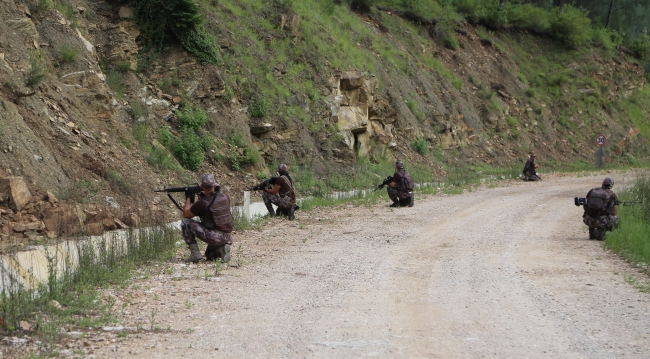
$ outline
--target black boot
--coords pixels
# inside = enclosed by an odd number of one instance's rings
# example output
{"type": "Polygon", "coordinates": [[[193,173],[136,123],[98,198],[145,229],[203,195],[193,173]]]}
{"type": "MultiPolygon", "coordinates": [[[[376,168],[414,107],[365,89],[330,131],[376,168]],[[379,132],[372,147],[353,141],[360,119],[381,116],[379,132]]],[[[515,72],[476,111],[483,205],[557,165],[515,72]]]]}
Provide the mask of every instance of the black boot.
{"type": "Polygon", "coordinates": [[[294,214],[295,210],[294,207],[291,207],[289,210],[289,220],[294,220],[295,218],[295,212],[294,214]]]}
{"type": "Polygon", "coordinates": [[[409,205],[407,206],[412,207],[414,206],[414,195],[415,194],[411,193],[409,205]]]}
{"type": "Polygon", "coordinates": [[[389,207],[394,207],[392,208],[400,207],[400,205],[399,201],[396,201],[392,203],[389,207]]]}
{"type": "Polygon", "coordinates": [[[595,228],[591,228],[590,226],[589,231],[589,239],[596,239],[595,228]]]}
{"type": "Polygon", "coordinates": [[[205,252],[205,256],[207,261],[214,261],[221,256],[220,252],[219,251],[220,248],[216,245],[212,244],[209,244],[206,248],[205,252]]]}
{"type": "Polygon", "coordinates": [[[220,247],[219,246],[219,251],[222,263],[226,263],[230,261],[231,257],[231,253],[230,255],[231,250],[231,246],[230,244],[226,244],[220,247]]]}

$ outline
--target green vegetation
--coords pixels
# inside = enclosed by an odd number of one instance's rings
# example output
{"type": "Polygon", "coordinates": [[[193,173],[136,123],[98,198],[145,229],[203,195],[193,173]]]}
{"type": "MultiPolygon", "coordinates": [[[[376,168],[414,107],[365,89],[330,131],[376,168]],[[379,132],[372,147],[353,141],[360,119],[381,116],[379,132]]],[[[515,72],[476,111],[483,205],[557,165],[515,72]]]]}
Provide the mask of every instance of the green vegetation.
{"type": "Polygon", "coordinates": [[[76,61],[79,53],[79,49],[76,47],[66,46],[64,46],[60,49],[58,57],[59,61],[64,63],[68,63],[76,61]]]}
{"type": "Polygon", "coordinates": [[[161,52],[163,47],[173,41],[178,42],[187,51],[201,62],[217,64],[219,56],[215,42],[205,31],[203,27],[203,18],[199,15],[200,9],[193,0],[135,0],[130,3],[133,7],[135,20],[143,34],[143,48],[145,52],[150,50],[161,52]]]}
{"type": "Polygon", "coordinates": [[[620,227],[612,232],[607,232],[605,246],[620,254],[631,261],[642,262],[650,265],[650,178],[644,176],[639,178],[633,187],[618,193],[619,198],[623,200],[634,200],[643,202],[633,206],[619,206],[617,215],[620,217],[621,221],[620,227]]]}
{"type": "Polygon", "coordinates": [[[106,82],[109,88],[115,92],[118,99],[122,99],[123,96],[126,89],[122,76],[119,72],[114,71],[110,71],[106,72],[106,82]]]}
{"type": "Polygon", "coordinates": [[[53,0],[39,0],[38,5],[37,7],[38,11],[46,11],[51,9],[54,5],[54,4],[53,0]]]}
{"type": "Polygon", "coordinates": [[[103,298],[100,289],[115,286],[120,287],[127,283],[136,266],[152,260],[170,259],[176,242],[180,239],[179,233],[162,226],[147,230],[127,232],[126,241],[109,240],[104,236],[96,245],[77,240],[58,240],[46,253],[48,271],[46,282],[41,284],[31,281],[26,283],[10,272],[3,272],[6,282],[0,298],[0,315],[5,325],[5,330],[11,333],[19,330],[20,321],[34,322],[35,334],[46,343],[40,350],[45,351],[45,356],[56,355],[55,346],[50,346],[46,342],[58,342],[66,336],[61,327],[89,328],[115,323],[116,319],[112,317],[110,312],[115,302],[114,298],[103,298]],[[62,253],[69,253],[65,257],[62,253]]]}
{"type": "Polygon", "coordinates": [[[118,190],[127,195],[131,194],[133,190],[131,186],[123,177],[119,172],[112,170],[108,170],[106,173],[106,179],[112,187],[118,190]]]}
{"type": "Polygon", "coordinates": [[[418,153],[423,156],[425,156],[428,152],[428,145],[427,141],[421,138],[417,138],[411,142],[411,148],[418,153]]]}
{"type": "Polygon", "coordinates": [[[258,151],[247,144],[242,133],[238,132],[232,132],[228,140],[230,147],[230,155],[229,157],[232,170],[240,170],[242,165],[250,164],[251,165],[255,165],[261,161],[261,157],[258,151]]]}
{"type": "Polygon", "coordinates": [[[37,86],[42,83],[45,79],[48,73],[46,56],[43,50],[30,50],[30,62],[31,68],[27,73],[25,77],[25,85],[28,87],[33,88],[37,86]]]}
{"type": "MultiPolygon", "coordinates": [[[[195,107],[185,106],[176,112],[180,130],[180,136],[176,136],[171,132],[169,128],[163,128],[160,133],[160,140],[163,146],[167,147],[182,166],[187,169],[194,171],[198,169],[203,163],[206,151],[208,151],[212,145],[212,137],[202,128],[207,124],[208,120],[205,110],[199,107],[195,107]]],[[[153,155],[150,160],[157,163],[164,168],[168,167],[166,158],[159,148],[153,155]]]]}

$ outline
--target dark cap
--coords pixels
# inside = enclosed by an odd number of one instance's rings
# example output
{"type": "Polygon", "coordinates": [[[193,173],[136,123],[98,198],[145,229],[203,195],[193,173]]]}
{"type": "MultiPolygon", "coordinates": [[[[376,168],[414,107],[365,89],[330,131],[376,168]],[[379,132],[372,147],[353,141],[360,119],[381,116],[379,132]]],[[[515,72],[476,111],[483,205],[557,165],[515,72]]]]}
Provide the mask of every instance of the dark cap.
{"type": "Polygon", "coordinates": [[[218,185],[217,184],[213,175],[211,174],[205,174],[202,178],[201,185],[207,187],[214,187],[212,186],[218,185]]]}
{"type": "Polygon", "coordinates": [[[533,152],[532,154],[531,152],[530,157],[536,157],[536,156],[533,152]]]}
{"type": "Polygon", "coordinates": [[[399,160],[395,162],[395,164],[396,168],[400,169],[404,169],[404,165],[403,161],[399,160]]]}
{"type": "Polygon", "coordinates": [[[279,164],[278,167],[278,172],[287,172],[288,170],[288,166],[285,164],[279,164]]]}

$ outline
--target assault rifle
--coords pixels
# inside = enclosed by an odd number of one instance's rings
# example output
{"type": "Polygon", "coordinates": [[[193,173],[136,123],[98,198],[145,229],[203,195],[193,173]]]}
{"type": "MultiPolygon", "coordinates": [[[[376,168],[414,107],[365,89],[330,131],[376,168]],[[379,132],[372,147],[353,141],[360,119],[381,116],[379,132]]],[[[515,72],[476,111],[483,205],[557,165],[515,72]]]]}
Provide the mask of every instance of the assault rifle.
{"type": "MultiPolygon", "coordinates": [[[[632,200],[625,201],[617,200],[614,205],[621,205],[625,206],[634,205],[641,203],[642,203],[642,201],[632,200]]],[[[574,197],[574,203],[577,207],[578,206],[584,205],[588,203],[588,199],[583,197],[574,197]]]]}
{"type": "Polygon", "coordinates": [[[270,187],[274,186],[276,182],[278,177],[272,177],[268,179],[267,179],[255,186],[251,187],[250,188],[251,191],[263,190],[269,187],[270,187]]]}
{"type": "MultiPolygon", "coordinates": [[[[172,188],[166,188],[162,190],[157,190],[153,192],[166,192],[171,201],[175,204],[178,209],[182,211],[182,208],[171,195],[171,193],[185,192],[185,198],[189,198],[191,203],[195,203],[195,196],[204,190],[197,184],[193,186],[189,186],[172,188]]],[[[218,184],[215,189],[215,192],[220,193],[220,187],[218,184]]]]}
{"type": "Polygon", "coordinates": [[[384,187],[392,182],[393,176],[387,176],[383,181],[374,191],[376,191],[384,188],[384,187]]]}

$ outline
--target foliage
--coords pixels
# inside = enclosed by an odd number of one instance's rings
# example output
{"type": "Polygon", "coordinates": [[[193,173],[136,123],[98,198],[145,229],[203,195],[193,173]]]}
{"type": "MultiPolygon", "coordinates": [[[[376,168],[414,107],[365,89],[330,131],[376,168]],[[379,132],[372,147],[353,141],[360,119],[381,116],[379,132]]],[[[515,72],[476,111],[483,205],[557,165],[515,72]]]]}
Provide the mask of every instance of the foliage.
{"type": "Polygon", "coordinates": [[[425,156],[427,154],[428,150],[428,146],[427,141],[421,138],[417,138],[411,142],[411,145],[412,149],[421,155],[425,156]]]}
{"type": "Polygon", "coordinates": [[[53,0],[39,0],[38,5],[37,7],[38,11],[46,11],[51,9],[54,5],[54,4],[53,0]]]}
{"type": "Polygon", "coordinates": [[[586,11],[567,5],[566,5],[562,8],[555,8],[553,11],[553,20],[551,26],[551,34],[555,37],[562,41],[568,46],[572,48],[578,48],[582,46],[588,45],[592,37],[591,21],[588,17],[586,11]]]}
{"type": "Polygon", "coordinates": [[[25,78],[25,85],[31,88],[35,87],[42,83],[45,79],[48,73],[45,53],[41,50],[31,50],[30,53],[30,63],[31,67],[27,74],[25,78]]]}
{"type": "Polygon", "coordinates": [[[189,129],[195,131],[204,126],[207,122],[207,115],[204,109],[198,106],[194,107],[189,106],[185,106],[175,113],[180,124],[182,129],[189,129]]]}
{"type": "Polygon", "coordinates": [[[201,62],[217,64],[219,56],[214,42],[207,34],[202,24],[203,20],[199,14],[200,8],[191,0],[136,0],[132,3],[136,22],[142,32],[145,51],[151,49],[158,52],[162,51],[164,45],[177,40],[182,47],[201,62]]]}
{"type": "Polygon", "coordinates": [[[646,28],[630,45],[630,49],[635,53],[636,57],[642,60],[650,60],[650,37],[648,34],[646,28]]]}
{"type": "Polygon", "coordinates": [[[593,31],[592,41],[596,44],[601,46],[606,49],[611,54],[615,48],[623,43],[623,34],[618,31],[606,28],[598,28],[593,31]]]}
{"type": "Polygon", "coordinates": [[[263,96],[259,96],[252,99],[249,106],[249,113],[251,117],[265,117],[268,113],[270,105],[269,101],[263,96]]]}
{"type": "Polygon", "coordinates": [[[204,158],[204,150],[201,145],[201,140],[197,134],[190,128],[186,128],[181,131],[181,138],[173,140],[171,147],[171,151],[176,158],[183,167],[193,171],[199,169],[203,162],[204,158]]]}
{"type": "Polygon", "coordinates": [[[64,46],[60,49],[58,57],[59,61],[66,63],[72,62],[76,61],[77,58],[79,53],[79,49],[76,47],[64,46]]]}
{"type": "Polygon", "coordinates": [[[131,185],[127,182],[119,172],[112,170],[108,170],[106,173],[106,179],[112,187],[122,192],[123,193],[128,195],[132,193],[132,189],[131,185]]]}
{"type": "Polygon", "coordinates": [[[634,206],[619,206],[617,215],[621,218],[620,228],[612,232],[607,232],[605,245],[620,254],[632,261],[644,262],[646,264],[650,264],[650,243],[649,239],[650,227],[650,178],[646,176],[637,179],[635,185],[629,189],[619,193],[619,198],[626,200],[634,200],[642,202],[634,206]]]}
{"type": "Polygon", "coordinates": [[[254,165],[261,161],[261,157],[258,151],[247,144],[242,133],[238,132],[233,132],[230,136],[228,142],[230,146],[230,154],[229,158],[231,163],[231,168],[234,170],[241,170],[241,165],[250,164],[254,165]]]}
{"type": "Polygon", "coordinates": [[[121,74],[115,71],[110,70],[106,74],[106,82],[109,88],[115,92],[118,99],[122,98],[126,89],[121,74]]]}

